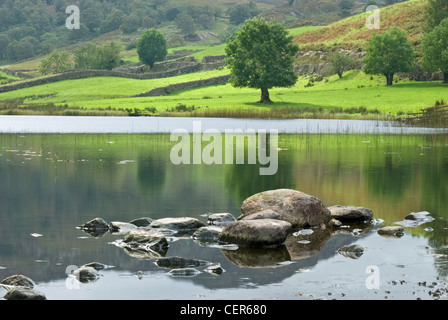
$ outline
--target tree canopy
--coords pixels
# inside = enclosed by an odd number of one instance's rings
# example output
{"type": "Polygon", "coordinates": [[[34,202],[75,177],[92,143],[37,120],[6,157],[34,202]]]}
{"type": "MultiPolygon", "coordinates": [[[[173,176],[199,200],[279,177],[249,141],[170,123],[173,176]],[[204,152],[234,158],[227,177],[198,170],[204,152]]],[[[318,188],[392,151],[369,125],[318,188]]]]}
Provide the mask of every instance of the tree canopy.
{"type": "Polygon", "coordinates": [[[444,78],[444,83],[448,83],[448,18],[445,18],[430,32],[425,35],[423,42],[423,54],[421,63],[424,69],[431,71],[442,71],[444,78]]]}
{"type": "Polygon", "coordinates": [[[139,58],[141,62],[151,67],[155,64],[153,63],[164,60],[167,54],[167,45],[166,40],[163,34],[159,31],[155,29],[149,29],[143,32],[137,43],[137,51],[139,58]]]}
{"type": "Polygon", "coordinates": [[[417,55],[412,45],[407,38],[406,33],[401,29],[397,27],[394,27],[380,34],[373,36],[366,48],[367,55],[364,59],[365,64],[364,72],[368,74],[382,74],[386,77],[387,85],[392,85],[394,74],[398,72],[411,72],[414,68],[414,62],[417,55]]]}
{"type": "Polygon", "coordinates": [[[293,68],[296,54],[299,50],[298,46],[292,42],[292,38],[285,29],[283,25],[274,21],[267,22],[264,18],[256,17],[246,21],[235,34],[228,39],[225,51],[228,57],[227,62],[232,75],[229,81],[234,87],[245,87],[261,89],[261,96],[260,103],[271,103],[268,89],[275,87],[288,87],[295,84],[298,77],[293,68]]]}

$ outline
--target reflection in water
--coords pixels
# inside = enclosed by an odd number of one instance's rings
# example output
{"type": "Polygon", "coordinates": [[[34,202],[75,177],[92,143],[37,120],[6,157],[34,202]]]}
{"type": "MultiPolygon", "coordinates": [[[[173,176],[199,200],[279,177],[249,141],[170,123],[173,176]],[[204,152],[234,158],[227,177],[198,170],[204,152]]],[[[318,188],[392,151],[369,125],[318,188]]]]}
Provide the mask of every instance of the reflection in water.
{"type": "MultiPolygon", "coordinates": [[[[336,134],[296,135],[279,135],[279,171],[273,176],[259,176],[259,165],[173,165],[168,158],[174,142],[169,142],[169,135],[151,134],[122,135],[118,134],[73,134],[69,135],[47,134],[2,134],[0,141],[0,279],[14,273],[23,273],[39,283],[65,279],[65,267],[97,261],[113,266],[124,273],[143,271],[150,274],[164,274],[146,256],[132,252],[127,253],[111,244],[120,236],[107,233],[99,238],[92,237],[74,227],[99,216],[108,221],[129,221],[141,217],[161,218],[190,216],[198,218],[208,212],[230,212],[236,217],[240,215],[240,205],[245,198],[258,192],[278,188],[296,189],[320,198],[327,205],[356,205],[372,209],[375,218],[383,219],[386,226],[402,220],[409,212],[428,211],[435,220],[419,226],[406,228],[406,235],[400,239],[384,239],[376,234],[376,226],[354,231],[358,226],[337,230],[315,230],[311,235],[289,236],[284,246],[274,250],[223,250],[213,247],[201,247],[189,238],[173,239],[164,255],[203,259],[221,264],[225,272],[218,277],[202,273],[188,280],[189,286],[216,289],[222,288],[242,289],[241,282],[246,278],[271,293],[271,285],[298,278],[304,287],[314,277],[297,270],[340,270],[337,279],[355,277],[358,285],[365,280],[364,267],[370,264],[380,265],[383,275],[398,276],[403,272],[422,277],[434,268],[437,275],[446,276],[447,208],[448,136],[336,134]],[[361,267],[336,253],[342,245],[357,242],[368,247],[359,261],[365,264],[361,267]],[[404,256],[400,262],[391,262],[402,255],[392,252],[397,245],[404,256]],[[404,265],[407,269],[401,272],[394,265],[404,265]],[[426,271],[419,272],[417,260],[426,271]]],[[[327,284],[334,281],[334,274],[318,274],[327,284]]],[[[297,289],[285,285],[282,292],[294,293],[297,289]]],[[[110,298],[122,297],[113,289],[108,292],[110,298]]],[[[57,295],[76,295],[61,288],[57,295]]],[[[216,293],[218,298],[226,296],[222,293],[216,293]]]]}

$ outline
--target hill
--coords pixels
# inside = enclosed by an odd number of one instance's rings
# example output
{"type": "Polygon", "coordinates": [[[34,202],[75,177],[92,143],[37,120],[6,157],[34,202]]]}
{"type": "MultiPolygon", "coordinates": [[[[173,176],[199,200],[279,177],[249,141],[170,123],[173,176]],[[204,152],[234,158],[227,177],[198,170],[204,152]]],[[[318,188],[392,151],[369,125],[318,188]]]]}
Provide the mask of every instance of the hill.
{"type": "Polygon", "coordinates": [[[343,49],[355,51],[362,51],[371,37],[375,34],[380,33],[394,26],[404,29],[412,43],[419,49],[422,40],[423,28],[425,24],[424,10],[427,0],[412,0],[405,2],[380,8],[380,30],[370,29],[366,28],[366,20],[372,13],[365,13],[354,16],[335,22],[317,30],[301,34],[295,37],[294,42],[299,43],[302,51],[314,50],[329,51],[342,48],[343,49]]]}

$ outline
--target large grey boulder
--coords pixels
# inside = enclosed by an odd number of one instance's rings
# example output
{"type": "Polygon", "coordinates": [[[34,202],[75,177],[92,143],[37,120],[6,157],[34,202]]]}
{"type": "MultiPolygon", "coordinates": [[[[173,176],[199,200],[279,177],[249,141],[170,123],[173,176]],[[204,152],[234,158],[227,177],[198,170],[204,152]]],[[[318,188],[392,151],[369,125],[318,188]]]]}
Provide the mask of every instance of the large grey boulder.
{"type": "Polygon", "coordinates": [[[242,216],[240,219],[242,220],[246,220],[265,219],[271,219],[282,220],[282,219],[281,215],[271,209],[267,209],[262,211],[247,215],[242,216]]]}
{"type": "Polygon", "coordinates": [[[295,227],[303,227],[316,226],[323,223],[326,224],[330,221],[331,217],[330,212],[319,199],[299,191],[288,189],[279,189],[275,190],[271,190],[258,193],[246,199],[242,205],[241,210],[244,216],[259,212],[268,209],[270,209],[279,214],[283,220],[290,222],[295,227]]]}
{"type": "Polygon", "coordinates": [[[291,223],[286,221],[270,219],[257,219],[255,220],[240,220],[229,224],[225,226],[219,235],[219,240],[222,242],[236,244],[242,247],[271,247],[280,245],[284,243],[287,236],[292,227],[291,223]]]}

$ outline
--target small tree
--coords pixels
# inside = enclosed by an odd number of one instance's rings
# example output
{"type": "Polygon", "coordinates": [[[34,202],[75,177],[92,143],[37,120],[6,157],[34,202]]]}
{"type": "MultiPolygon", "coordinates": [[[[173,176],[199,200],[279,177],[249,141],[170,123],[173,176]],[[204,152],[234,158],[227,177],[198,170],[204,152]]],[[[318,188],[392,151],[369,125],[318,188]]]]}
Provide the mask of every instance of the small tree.
{"type": "Polygon", "coordinates": [[[155,29],[149,29],[144,32],[140,38],[137,43],[137,51],[139,58],[141,62],[152,67],[155,62],[164,60],[167,54],[167,47],[166,40],[162,33],[155,29]]]}
{"type": "Polygon", "coordinates": [[[288,87],[295,84],[298,76],[293,69],[293,64],[295,60],[295,56],[299,49],[297,45],[292,42],[292,38],[285,29],[283,25],[274,21],[267,22],[264,18],[253,18],[246,21],[240,29],[233,36],[228,39],[225,51],[229,57],[227,60],[231,73],[230,83],[235,87],[245,87],[261,89],[261,96],[260,103],[272,103],[269,97],[269,89],[275,87],[288,87]]]}
{"type": "Polygon", "coordinates": [[[387,31],[376,35],[370,40],[366,48],[367,54],[364,60],[365,64],[364,72],[367,74],[382,74],[386,77],[387,85],[392,85],[394,74],[398,72],[411,72],[414,68],[414,62],[416,57],[416,53],[412,45],[408,40],[404,31],[397,27],[393,27],[387,31]]]}
{"type": "Polygon", "coordinates": [[[47,58],[42,60],[40,64],[40,74],[44,75],[61,72],[73,69],[72,61],[71,63],[68,52],[62,51],[54,50],[47,58]]]}
{"type": "Polygon", "coordinates": [[[448,18],[443,19],[439,25],[435,27],[432,31],[425,35],[423,43],[423,54],[421,63],[424,69],[431,71],[438,71],[440,70],[443,74],[443,82],[448,84],[448,18]]]}
{"type": "Polygon", "coordinates": [[[354,58],[348,55],[341,52],[338,52],[334,53],[330,56],[329,61],[331,65],[331,72],[334,73],[338,74],[339,78],[342,78],[343,73],[351,69],[355,68],[357,64],[357,60],[354,58]]]}

